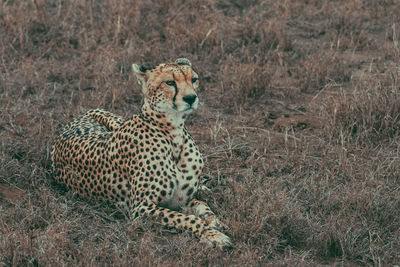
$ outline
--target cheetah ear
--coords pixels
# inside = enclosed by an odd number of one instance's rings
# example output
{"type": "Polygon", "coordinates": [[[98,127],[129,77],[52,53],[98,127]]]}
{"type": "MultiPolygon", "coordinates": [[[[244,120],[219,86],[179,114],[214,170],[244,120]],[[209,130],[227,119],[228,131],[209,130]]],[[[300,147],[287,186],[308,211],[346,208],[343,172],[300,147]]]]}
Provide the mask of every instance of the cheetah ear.
{"type": "Polygon", "coordinates": [[[189,59],[185,58],[179,58],[175,60],[175,63],[179,65],[185,65],[192,66],[192,65],[189,59]]]}
{"type": "Polygon", "coordinates": [[[138,64],[132,64],[132,68],[138,81],[138,85],[139,83],[143,88],[147,80],[147,76],[146,73],[147,69],[145,67],[137,65],[138,64]]]}

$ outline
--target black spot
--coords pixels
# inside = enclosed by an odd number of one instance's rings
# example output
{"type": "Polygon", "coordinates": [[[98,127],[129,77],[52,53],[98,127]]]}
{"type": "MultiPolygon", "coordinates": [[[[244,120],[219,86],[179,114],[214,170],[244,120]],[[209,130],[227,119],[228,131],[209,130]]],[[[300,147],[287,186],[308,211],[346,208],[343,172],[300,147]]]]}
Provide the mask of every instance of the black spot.
{"type": "Polygon", "coordinates": [[[190,188],[187,193],[187,196],[190,196],[193,192],[193,188],[190,188]]]}
{"type": "Polygon", "coordinates": [[[189,186],[189,184],[186,184],[182,186],[182,190],[184,190],[188,188],[189,186]]]}

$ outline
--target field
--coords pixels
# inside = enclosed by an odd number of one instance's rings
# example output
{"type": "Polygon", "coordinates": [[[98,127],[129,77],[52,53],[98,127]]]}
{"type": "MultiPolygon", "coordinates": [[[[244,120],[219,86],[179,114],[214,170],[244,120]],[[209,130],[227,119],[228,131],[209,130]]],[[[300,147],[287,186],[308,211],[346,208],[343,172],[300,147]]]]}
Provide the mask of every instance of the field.
{"type": "Polygon", "coordinates": [[[379,266],[400,264],[400,2],[396,0],[311,0],[307,1],[239,0],[160,1],[148,0],[59,1],[53,0],[12,1],[0,0],[0,266],[26,266],[71,265],[92,266],[115,265],[163,265],[167,266],[210,265],[214,266],[313,265],[379,266]],[[207,248],[187,233],[177,233],[149,220],[130,220],[122,213],[106,205],[81,199],[54,182],[49,155],[52,142],[62,126],[73,118],[93,108],[106,109],[127,118],[138,111],[142,100],[139,86],[131,72],[131,63],[148,64],[174,60],[181,56],[189,57],[200,76],[200,109],[187,119],[187,126],[205,157],[204,184],[211,189],[199,194],[230,228],[226,231],[235,246],[221,250],[207,248]]]}

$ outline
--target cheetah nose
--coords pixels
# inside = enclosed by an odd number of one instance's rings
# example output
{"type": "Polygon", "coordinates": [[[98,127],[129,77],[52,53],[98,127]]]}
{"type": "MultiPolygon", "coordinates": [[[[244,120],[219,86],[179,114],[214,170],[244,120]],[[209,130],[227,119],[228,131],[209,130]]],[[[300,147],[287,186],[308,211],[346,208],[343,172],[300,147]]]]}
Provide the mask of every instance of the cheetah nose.
{"type": "Polygon", "coordinates": [[[195,101],[197,97],[198,96],[194,94],[192,95],[187,95],[183,97],[183,100],[186,102],[190,105],[192,105],[195,101]]]}

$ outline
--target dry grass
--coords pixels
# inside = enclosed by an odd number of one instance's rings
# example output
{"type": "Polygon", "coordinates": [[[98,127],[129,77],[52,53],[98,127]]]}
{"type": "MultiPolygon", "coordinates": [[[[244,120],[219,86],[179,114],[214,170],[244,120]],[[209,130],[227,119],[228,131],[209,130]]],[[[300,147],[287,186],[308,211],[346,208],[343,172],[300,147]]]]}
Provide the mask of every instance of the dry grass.
{"type": "Polygon", "coordinates": [[[283,1],[205,0],[192,2],[175,0],[163,1],[0,1],[0,265],[149,265],[317,265],[392,265],[400,263],[400,83],[400,26],[398,18],[400,3],[396,1],[341,0],[337,1],[283,1]],[[126,117],[137,111],[141,102],[140,90],[130,72],[130,63],[160,63],[181,56],[189,56],[201,77],[201,109],[188,119],[187,124],[206,158],[205,178],[211,191],[200,194],[230,227],[228,233],[236,246],[223,251],[206,249],[186,233],[176,234],[150,221],[130,221],[110,207],[81,200],[54,183],[49,163],[49,147],[59,128],[73,117],[93,108],[104,108],[126,117]]]}

